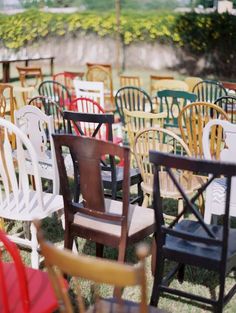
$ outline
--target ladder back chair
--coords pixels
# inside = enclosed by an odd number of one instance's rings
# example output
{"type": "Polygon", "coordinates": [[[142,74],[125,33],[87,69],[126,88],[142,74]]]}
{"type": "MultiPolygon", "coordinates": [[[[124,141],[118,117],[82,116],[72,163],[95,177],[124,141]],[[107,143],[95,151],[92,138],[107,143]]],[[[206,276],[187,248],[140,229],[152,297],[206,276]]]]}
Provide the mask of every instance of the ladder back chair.
{"type": "MultiPolygon", "coordinates": [[[[140,130],[137,134],[135,138],[134,147],[134,153],[138,166],[140,170],[143,181],[141,185],[144,195],[144,200],[142,206],[147,207],[153,194],[153,168],[149,160],[149,152],[150,150],[166,152],[179,155],[184,155],[191,156],[189,149],[182,139],[173,132],[167,129],[164,129],[160,127],[151,127],[146,129],[140,130]]],[[[175,187],[173,183],[169,180],[166,172],[162,170],[161,177],[162,184],[161,187],[161,194],[162,198],[172,198],[178,200],[178,212],[180,212],[182,208],[183,204],[183,199],[181,195],[175,187]]],[[[188,177],[183,177],[183,181],[188,187],[188,194],[191,194],[197,189],[201,186],[201,177],[194,177],[191,183],[192,184],[188,184],[188,177]]]]}
{"type": "Polygon", "coordinates": [[[120,75],[120,88],[128,86],[131,86],[141,88],[141,81],[139,76],[134,76],[120,75]]]}
{"type": "MultiPolygon", "coordinates": [[[[84,136],[84,135],[100,139],[104,138],[104,126],[106,129],[106,139],[113,143],[112,125],[114,124],[114,116],[111,114],[102,114],[73,112],[69,111],[64,111],[63,115],[65,120],[68,124],[68,133],[74,133],[78,135],[84,136]],[[89,128],[89,131],[86,129],[89,128]]],[[[117,192],[122,190],[123,186],[124,174],[124,167],[115,164],[115,159],[110,155],[106,163],[103,159],[102,163],[103,167],[102,176],[104,188],[111,191],[111,195],[114,200],[118,197],[117,192]]],[[[140,187],[141,181],[141,176],[137,168],[130,168],[130,185],[137,185],[138,193],[138,197],[131,200],[133,201],[137,201],[141,202],[142,198],[142,192],[140,187]]],[[[71,161],[68,160],[67,167],[70,174],[72,167],[71,161]]]]}
{"type": "Polygon", "coordinates": [[[155,236],[157,249],[156,253],[154,282],[151,299],[151,305],[157,305],[161,294],[163,293],[178,296],[196,302],[204,304],[204,308],[212,307],[215,313],[223,313],[223,307],[232,297],[236,291],[236,284],[226,294],[225,281],[227,275],[236,268],[236,230],[231,228],[229,224],[229,208],[231,193],[231,187],[232,177],[236,175],[236,165],[190,158],[158,152],[159,151],[150,151],[150,161],[154,167],[154,198],[153,205],[155,213],[156,223],[156,231],[155,236]],[[224,217],[221,225],[207,225],[204,221],[198,209],[197,201],[206,189],[213,181],[217,177],[222,175],[226,178],[226,188],[224,206],[224,217]],[[206,292],[204,294],[187,292],[179,287],[174,288],[170,286],[171,281],[176,273],[181,283],[185,278],[184,273],[185,265],[197,267],[203,270],[200,275],[207,275],[206,269],[215,273],[219,283],[219,290],[213,292],[211,284],[213,280],[209,279],[206,283],[212,291],[208,293],[215,296],[207,297],[206,292]],[[161,172],[164,167],[169,178],[179,191],[184,199],[184,205],[183,209],[171,223],[166,223],[163,213],[163,208],[161,200],[161,172]],[[190,180],[194,174],[202,172],[212,174],[212,178],[203,184],[201,188],[193,195],[187,195],[186,189],[179,175],[179,171],[184,171],[190,180]],[[173,268],[164,276],[164,270],[165,260],[176,262],[178,265],[173,268]],[[188,213],[189,218],[183,218],[185,213],[188,213]]]}
{"type": "Polygon", "coordinates": [[[52,244],[44,239],[41,230],[38,230],[38,241],[39,239],[42,254],[45,258],[45,262],[47,269],[50,274],[51,281],[59,302],[61,306],[59,312],[73,313],[74,309],[69,296],[64,290],[62,274],[66,274],[71,276],[77,286],[77,294],[79,313],[92,312],[101,312],[106,313],[119,312],[123,313],[127,312],[142,313],[164,313],[164,311],[147,305],[146,281],[145,274],[145,258],[148,253],[148,247],[145,245],[139,245],[136,250],[137,255],[139,259],[139,263],[135,266],[102,259],[94,257],[90,257],[82,255],[76,255],[68,250],[60,250],[52,244]],[[121,299],[121,297],[105,298],[100,296],[96,287],[101,284],[106,284],[121,288],[129,286],[132,287],[139,286],[140,292],[140,302],[138,303],[121,299]],[[78,284],[78,278],[91,281],[95,289],[94,302],[86,311],[84,302],[82,298],[80,286],[78,284]]]}
{"type": "Polygon", "coordinates": [[[184,141],[187,145],[190,151],[192,156],[199,158],[203,158],[203,146],[202,141],[203,129],[208,122],[213,119],[223,119],[228,120],[228,116],[226,112],[217,105],[206,102],[195,102],[187,105],[182,109],[178,117],[178,123],[180,130],[181,136],[184,141]]]}
{"type": "MultiPolygon", "coordinates": [[[[31,222],[34,218],[43,219],[48,216],[57,211],[64,208],[62,196],[42,191],[42,183],[39,168],[39,160],[36,152],[28,137],[16,126],[10,122],[0,118],[0,143],[1,147],[0,170],[0,217],[14,221],[31,222]],[[29,182],[29,177],[27,169],[27,159],[31,161],[32,166],[32,170],[30,174],[34,179],[34,190],[29,182]],[[16,152],[13,152],[9,139],[9,134],[14,135],[16,139],[16,152]]],[[[39,264],[38,245],[36,237],[36,231],[32,223],[30,226],[31,238],[29,239],[25,236],[20,238],[17,233],[9,234],[9,238],[16,243],[30,249],[31,251],[31,263],[33,268],[38,268],[39,264]]]]}
{"type": "Polygon", "coordinates": [[[191,92],[193,92],[193,89],[196,84],[202,81],[202,78],[193,76],[189,76],[185,78],[184,81],[187,85],[188,85],[189,89],[188,91],[191,92]]]}
{"type": "Polygon", "coordinates": [[[42,271],[26,267],[21,259],[20,253],[16,246],[7,236],[4,232],[0,230],[0,241],[1,245],[0,264],[0,311],[3,312],[32,313],[47,313],[52,312],[57,309],[59,305],[53,289],[50,282],[49,275],[42,271]],[[10,260],[7,263],[6,260],[10,260]]]}
{"type": "Polygon", "coordinates": [[[196,94],[197,96],[197,101],[201,102],[205,102],[214,103],[217,98],[227,95],[227,91],[226,90],[220,82],[212,80],[202,80],[194,86],[192,92],[196,94]]]}
{"type": "Polygon", "coordinates": [[[61,184],[61,189],[64,200],[65,220],[65,248],[72,249],[73,239],[78,236],[96,242],[97,250],[97,256],[103,256],[103,246],[106,245],[118,248],[118,261],[124,262],[127,245],[132,244],[141,240],[153,233],[154,229],[154,221],[153,210],[134,205],[129,204],[129,191],[130,185],[129,172],[129,148],[119,146],[107,141],[102,141],[94,138],[69,135],[53,135],[61,184]],[[122,202],[104,197],[104,184],[102,178],[102,173],[101,160],[104,155],[116,156],[124,160],[122,189],[123,193],[122,202]],[[74,175],[74,188],[80,192],[80,202],[78,197],[70,188],[68,180],[63,152],[64,146],[69,150],[73,161],[74,175]]]}
{"type": "MultiPolygon", "coordinates": [[[[18,70],[19,78],[20,82],[22,87],[32,87],[36,89],[40,84],[43,80],[43,75],[41,67],[22,67],[16,66],[17,72],[18,70]]],[[[22,93],[23,101],[26,104],[29,97],[27,92],[24,92],[22,93]]]]}
{"type": "Polygon", "coordinates": [[[156,89],[155,91],[157,92],[163,90],[173,90],[184,91],[188,92],[189,89],[187,84],[183,81],[182,80],[168,79],[163,79],[158,81],[157,81],[155,85],[156,89]]]}

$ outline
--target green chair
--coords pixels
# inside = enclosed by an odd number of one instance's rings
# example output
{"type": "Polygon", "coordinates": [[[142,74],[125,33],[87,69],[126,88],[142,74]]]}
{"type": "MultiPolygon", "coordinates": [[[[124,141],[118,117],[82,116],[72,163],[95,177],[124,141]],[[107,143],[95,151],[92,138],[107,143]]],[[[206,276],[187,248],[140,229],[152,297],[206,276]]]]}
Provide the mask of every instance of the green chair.
{"type": "Polygon", "coordinates": [[[194,92],[197,96],[197,101],[202,102],[207,102],[214,103],[216,99],[217,99],[228,94],[222,83],[212,80],[203,80],[195,85],[193,88],[193,94],[194,92]]]}
{"type": "Polygon", "coordinates": [[[167,116],[164,123],[164,127],[178,127],[178,116],[183,107],[187,104],[196,101],[197,96],[195,94],[183,91],[171,90],[164,90],[156,92],[159,99],[160,107],[160,112],[166,112],[167,116]]]}

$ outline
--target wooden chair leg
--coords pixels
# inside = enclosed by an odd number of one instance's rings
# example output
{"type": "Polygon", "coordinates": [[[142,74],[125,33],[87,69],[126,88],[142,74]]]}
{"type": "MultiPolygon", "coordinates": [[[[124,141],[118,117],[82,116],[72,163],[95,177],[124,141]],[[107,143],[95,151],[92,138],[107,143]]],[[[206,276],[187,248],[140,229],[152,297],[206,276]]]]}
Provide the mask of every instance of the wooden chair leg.
{"type": "Polygon", "coordinates": [[[69,230],[69,226],[65,225],[65,229],[64,244],[64,248],[66,248],[72,250],[73,246],[74,236],[73,237],[69,230]]]}
{"type": "Polygon", "coordinates": [[[157,306],[159,301],[160,295],[160,290],[159,285],[161,284],[163,275],[164,267],[164,260],[161,254],[159,253],[156,254],[156,259],[155,270],[153,286],[152,291],[150,303],[150,305],[155,306],[157,306]]]}
{"type": "Polygon", "coordinates": [[[142,208],[143,207],[147,208],[149,203],[149,195],[147,194],[145,194],[144,197],[142,204],[142,208]]]}
{"type": "MultiPolygon", "coordinates": [[[[118,262],[120,262],[124,263],[126,250],[126,243],[123,239],[123,242],[122,240],[119,246],[118,258],[118,262]]],[[[122,293],[122,289],[117,287],[115,289],[114,287],[114,291],[113,293],[114,297],[119,298],[121,298],[122,293]]]]}
{"type": "Polygon", "coordinates": [[[103,256],[104,245],[102,244],[96,243],[96,256],[102,258],[103,256]]]}

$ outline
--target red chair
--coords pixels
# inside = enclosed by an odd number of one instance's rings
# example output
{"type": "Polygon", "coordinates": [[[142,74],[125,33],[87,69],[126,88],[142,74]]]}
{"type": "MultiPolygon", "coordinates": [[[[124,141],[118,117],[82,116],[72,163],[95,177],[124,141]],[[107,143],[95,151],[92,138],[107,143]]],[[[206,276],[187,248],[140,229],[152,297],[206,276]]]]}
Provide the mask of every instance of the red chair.
{"type": "MultiPolygon", "coordinates": [[[[70,110],[76,112],[84,113],[97,114],[104,114],[105,112],[103,108],[95,101],[92,99],[86,98],[80,97],[82,98],[77,98],[72,101],[70,105],[70,110]]],[[[97,126],[95,123],[82,122],[81,121],[79,125],[81,129],[85,136],[87,136],[91,137],[94,133],[97,126]]],[[[108,125],[104,125],[104,127],[102,126],[99,130],[96,136],[97,140],[98,139],[108,140],[108,134],[109,132],[108,125]]],[[[114,143],[118,144],[122,142],[122,138],[116,137],[113,138],[113,143],[114,143]]],[[[81,135],[80,134],[76,128],[75,126],[74,129],[77,135],[81,135]]]]}
{"type": "MultiPolygon", "coordinates": [[[[2,244],[0,252],[0,313],[49,313],[55,311],[58,307],[58,303],[52,287],[47,273],[24,266],[19,253],[17,246],[7,238],[6,234],[0,229],[0,241],[2,244]],[[6,250],[11,259],[11,262],[6,262],[2,260],[3,254],[3,250],[6,250]]],[[[5,252],[4,257],[5,259],[5,252]]]]}

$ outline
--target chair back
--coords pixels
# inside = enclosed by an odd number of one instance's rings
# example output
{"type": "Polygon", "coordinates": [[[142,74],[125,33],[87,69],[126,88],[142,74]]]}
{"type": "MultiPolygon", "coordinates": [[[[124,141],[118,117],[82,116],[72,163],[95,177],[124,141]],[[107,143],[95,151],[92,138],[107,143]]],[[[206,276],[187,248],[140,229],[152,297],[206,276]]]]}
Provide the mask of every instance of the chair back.
{"type": "MultiPolygon", "coordinates": [[[[231,189],[231,183],[232,177],[236,175],[236,168],[235,164],[226,163],[188,158],[176,155],[163,153],[158,151],[150,151],[150,161],[153,165],[154,169],[154,197],[153,206],[154,206],[157,231],[156,236],[158,253],[166,256],[169,251],[168,258],[175,260],[176,256],[181,254],[181,259],[184,263],[202,266],[211,270],[214,268],[224,273],[226,264],[229,228],[229,208],[231,189]],[[215,233],[216,230],[211,226],[205,223],[197,205],[200,198],[215,178],[221,176],[226,178],[226,188],[224,205],[223,228],[222,233],[215,233]],[[161,177],[161,171],[163,167],[168,174],[169,178],[180,192],[181,196],[184,200],[184,205],[182,210],[170,224],[165,223],[163,212],[163,207],[161,199],[161,188],[162,184],[161,177]],[[188,177],[202,173],[211,174],[211,179],[204,182],[199,190],[194,193],[187,194],[183,182],[179,177],[178,171],[184,171],[188,177]],[[200,257],[196,254],[191,257],[189,248],[192,244],[200,243],[200,247],[204,246],[213,246],[220,253],[210,260],[205,256],[200,257]],[[186,243],[183,253],[174,249],[169,250],[165,248],[165,244],[168,236],[172,236],[173,240],[178,240],[178,243],[182,241],[186,243]],[[179,228],[177,223],[187,215],[192,215],[195,219],[190,222],[189,226],[195,227],[191,233],[191,228],[189,228],[185,231],[179,228]],[[188,249],[187,253],[184,252],[188,249]]],[[[180,222],[183,228],[185,220],[180,222]]]]}
{"type": "Polygon", "coordinates": [[[140,88],[141,87],[141,83],[140,78],[139,76],[134,76],[120,75],[120,87],[123,88],[121,87],[131,86],[140,88]]]}
{"type": "Polygon", "coordinates": [[[75,96],[75,92],[73,80],[76,78],[80,77],[75,74],[77,73],[73,74],[68,72],[62,72],[53,75],[53,81],[54,81],[58,82],[66,87],[69,91],[72,97],[75,96]]]}
{"type": "MultiPolygon", "coordinates": [[[[105,112],[104,110],[98,103],[91,99],[87,98],[77,98],[71,102],[71,110],[73,107],[73,112],[85,113],[92,114],[97,114],[99,118],[99,114],[104,114],[105,112]]],[[[73,128],[76,134],[79,135],[84,135],[86,136],[93,137],[94,132],[96,128],[98,125],[98,123],[91,122],[75,121],[72,120],[73,128]]],[[[102,124],[99,129],[99,130],[96,135],[96,138],[108,140],[108,135],[109,129],[108,124],[102,124]]],[[[66,116],[68,116],[67,114],[66,112],[66,116]]]]}
{"type": "MultiPolygon", "coordinates": [[[[106,284],[122,288],[129,286],[139,286],[141,294],[140,302],[137,306],[136,312],[144,313],[148,313],[147,304],[146,285],[144,260],[148,253],[148,248],[144,245],[137,246],[137,254],[140,260],[140,262],[135,266],[120,263],[113,261],[101,259],[99,258],[73,254],[70,250],[63,250],[59,249],[44,239],[41,230],[38,230],[38,240],[40,244],[41,252],[45,259],[45,264],[49,273],[51,281],[58,299],[58,303],[61,305],[60,312],[73,313],[74,310],[68,294],[64,292],[64,287],[62,274],[66,274],[74,278],[87,279],[96,285],[101,284],[106,284]]],[[[95,302],[93,312],[111,312],[109,308],[113,307],[112,312],[124,312],[123,301],[120,297],[116,298],[112,298],[112,302],[105,302],[105,299],[100,299],[97,293],[97,289],[95,286],[95,302]]],[[[79,312],[84,313],[86,312],[84,303],[82,299],[81,291],[78,285],[78,279],[75,282],[77,289],[79,312]]]]}
{"type": "Polygon", "coordinates": [[[60,83],[55,81],[44,81],[39,85],[38,92],[39,90],[39,95],[48,97],[49,98],[54,102],[56,102],[62,109],[66,109],[70,108],[71,99],[71,95],[67,87],[60,83]]]}
{"type": "Polygon", "coordinates": [[[232,123],[236,123],[236,95],[225,95],[227,96],[223,96],[217,99],[216,100],[214,103],[222,108],[227,114],[230,122],[232,123]]]}
{"type": "MultiPolygon", "coordinates": [[[[38,209],[35,213],[35,217],[38,217],[44,211],[44,207],[42,199],[42,187],[38,164],[38,157],[33,145],[25,134],[16,126],[10,122],[0,118],[0,143],[1,147],[0,170],[0,180],[2,183],[2,187],[0,191],[0,216],[10,218],[9,213],[13,219],[28,220],[28,210],[32,210],[32,208],[37,207],[42,211],[40,213],[38,209]],[[31,162],[32,173],[30,173],[34,178],[35,186],[34,197],[32,200],[31,189],[27,169],[27,161],[25,155],[27,155],[31,162]],[[14,135],[16,139],[16,150],[14,154],[9,139],[9,135],[14,135]],[[31,205],[35,202],[35,206],[31,205]],[[21,216],[21,218],[17,217],[21,216]]],[[[30,215],[32,216],[32,211],[30,215]]]]}
{"type": "Polygon", "coordinates": [[[77,98],[88,98],[93,100],[97,102],[103,109],[104,107],[104,102],[105,104],[104,95],[104,84],[103,82],[85,81],[81,81],[75,78],[74,83],[76,95],[77,98]]]}
{"type": "Polygon", "coordinates": [[[214,103],[214,101],[220,97],[227,95],[227,91],[226,90],[220,82],[212,80],[204,80],[202,81],[201,81],[194,86],[192,92],[196,94],[197,96],[197,101],[201,102],[205,102],[214,103]]]}
{"type": "Polygon", "coordinates": [[[107,141],[98,140],[94,138],[80,136],[66,135],[53,135],[59,172],[61,185],[61,189],[64,201],[65,211],[65,219],[69,218],[73,211],[96,218],[100,218],[123,227],[125,232],[127,232],[127,218],[129,199],[129,148],[119,146],[107,141]],[[124,161],[124,178],[122,186],[123,194],[122,214],[115,215],[105,210],[105,206],[104,191],[102,179],[102,170],[108,170],[108,166],[103,166],[104,155],[109,155],[114,159],[115,155],[124,161]],[[79,198],[77,194],[72,195],[69,185],[65,164],[64,153],[66,147],[69,151],[73,162],[74,176],[74,189],[81,194],[82,203],[77,203],[79,198]]]}
{"type": "Polygon", "coordinates": [[[189,90],[188,86],[185,82],[181,80],[169,79],[164,79],[157,81],[155,85],[155,91],[157,92],[163,90],[173,90],[184,91],[188,92],[189,90]]]}
{"type": "Polygon", "coordinates": [[[133,150],[134,144],[134,140],[136,135],[139,131],[149,127],[153,127],[154,126],[158,127],[163,127],[164,125],[164,119],[166,116],[166,112],[158,113],[152,113],[140,111],[129,111],[126,109],[124,109],[124,113],[129,142],[131,149],[132,152],[133,150]]]}
{"type": "Polygon", "coordinates": [[[47,115],[51,115],[53,118],[53,127],[55,132],[58,133],[66,133],[66,127],[65,122],[63,118],[63,111],[62,109],[57,102],[53,101],[50,97],[44,96],[36,96],[29,101],[28,105],[30,105],[34,106],[38,108],[47,115]]]}
{"type": "Polygon", "coordinates": [[[104,85],[105,99],[105,103],[109,104],[113,106],[114,106],[113,87],[112,73],[111,68],[104,67],[99,65],[95,65],[93,66],[89,66],[86,75],[86,80],[89,81],[98,82],[102,82],[104,85]]]}
{"type": "Polygon", "coordinates": [[[8,263],[2,260],[3,256],[1,252],[0,257],[0,297],[2,306],[0,305],[1,312],[4,313],[11,312],[10,305],[12,294],[12,290],[7,289],[7,285],[6,280],[9,280],[11,275],[10,271],[15,271],[17,279],[14,283],[15,287],[13,288],[18,288],[20,297],[19,297],[18,301],[21,301],[21,306],[22,312],[26,313],[30,313],[31,309],[30,307],[29,294],[26,274],[24,266],[19,252],[16,244],[9,240],[6,234],[0,229],[0,241],[3,246],[5,252],[6,251],[11,261],[8,273],[7,269],[8,263]],[[7,271],[9,276],[4,275],[4,271],[6,275],[7,271]],[[3,270],[5,266],[5,271],[3,270]]]}
{"type": "Polygon", "coordinates": [[[157,89],[156,86],[156,82],[158,82],[160,80],[170,80],[174,79],[174,77],[169,75],[150,75],[150,95],[152,96],[156,96],[157,89]]]}
{"type": "Polygon", "coordinates": [[[157,92],[157,95],[160,100],[160,112],[166,112],[167,116],[165,122],[165,126],[168,127],[178,127],[178,116],[183,107],[187,105],[187,104],[195,101],[197,97],[195,94],[183,91],[171,90],[163,90],[157,92]]]}
{"type": "Polygon", "coordinates": [[[125,125],[124,108],[130,111],[137,111],[152,112],[153,110],[153,106],[152,101],[149,95],[143,90],[137,87],[136,87],[126,86],[128,87],[123,87],[118,90],[115,96],[116,107],[118,112],[119,113],[122,124],[125,125]]]}
{"type": "Polygon", "coordinates": [[[189,92],[193,92],[193,89],[196,84],[202,81],[202,78],[193,76],[188,76],[190,77],[186,77],[184,80],[186,84],[187,84],[189,88],[189,92]]]}
{"type": "MultiPolygon", "coordinates": [[[[203,158],[203,148],[202,139],[203,129],[208,122],[212,119],[223,119],[228,120],[227,113],[217,105],[205,102],[197,102],[186,105],[179,114],[178,120],[178,124],[180,129],[181,135],[184,141],[188,146],[192,155],[198,158],[203,158]]],[[[217,138],[213,139],[217,141],[217,138]]]]}
{"type": "MultiPolygon", "coordinates": [[[[140,130],[137,134],[135,138],[134,147],[134,152],[136,160],[142,176],[143,181],[146,186],[150,186],[150,191],[153,185],[153,167],[150,162],[149,157],[149,150],[168,152],[173,154],[184,155],[190,156],[191,154],[187,146],[182,139],[170,130],[159,127],[152,127],[146,129],[140,130]]],[[[174,187],[170,180],[165,180],[166,175],[163,174],[163,183],[162,190],[165,191],[167,190],[171,193],[175,192],[174,187]]],[[[188,187],[191,189],[191,179],[188,187]]]]}
{"type": "MultiPolygon", "coordinates": [[[[44,113],[38,108],[31,105],[27,105],[20,109],[15,112],[15,122],[16,126],[22,130],[26,135],[29,139],[33,146],[36,152],[38,157],[38,161],[44,164],[45,170],[41,169],[41,175],[45,178],[52,179],[54,183],[53,184],[53,194],[59,194],[59,188],[58,171],[57,167],[55,154],[54,143],[52,139],[52,133],[54,133],[53,118],[52,114],[49,116],[44,113]],[[47,174],[47,166],[51,166],[52,170],[49,177],[47,174]],[[53,177],[50,176],[53,172],[53,177]]],[[[30,172],[29,170],[28,174],[31,174],[31,167],[29,167],[30,172]]],[[[27,158],[30,156],[26,155],[24,156],[27,158]]]]}
{"type": "Polygon", "coordinates": [[[221,83],[226,90],[227,90],[228,94],[235,94],[236,90],[236,82],[222,81],[221,82],[221,83]]]}

